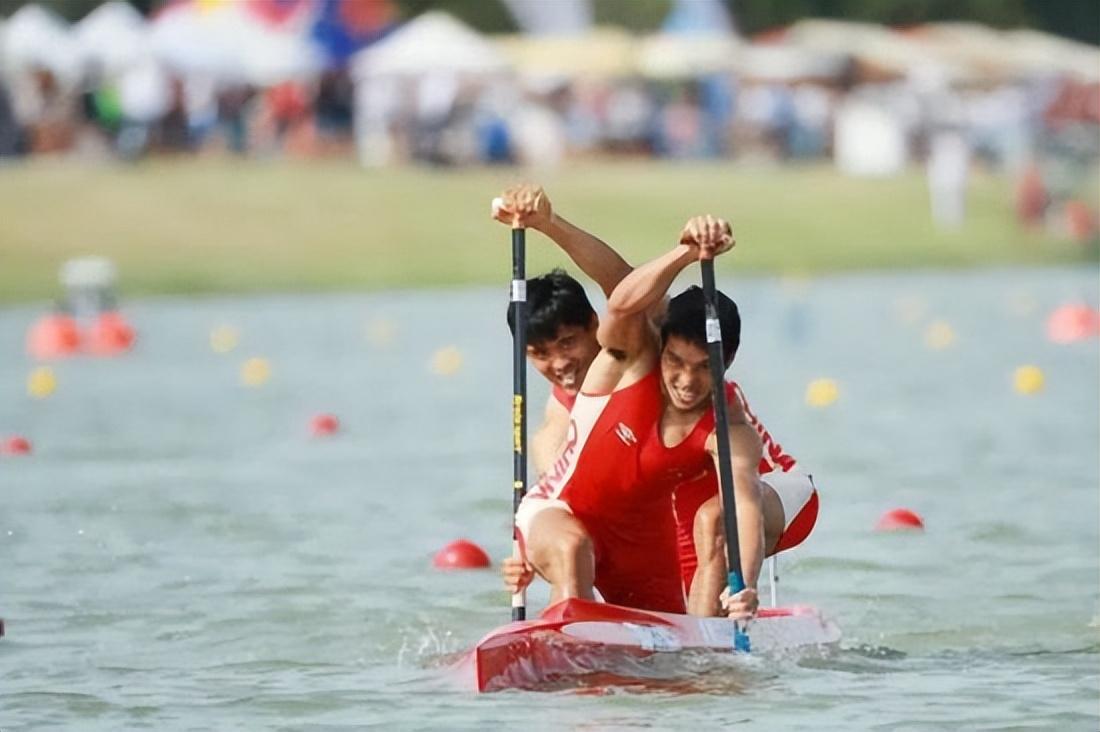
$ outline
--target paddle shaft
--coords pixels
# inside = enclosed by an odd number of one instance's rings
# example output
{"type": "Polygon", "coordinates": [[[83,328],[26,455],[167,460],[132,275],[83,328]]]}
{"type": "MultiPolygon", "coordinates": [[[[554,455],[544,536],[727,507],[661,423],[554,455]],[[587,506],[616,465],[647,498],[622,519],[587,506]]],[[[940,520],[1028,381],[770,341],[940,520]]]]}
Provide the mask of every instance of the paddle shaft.
{"type": "MultiPolygon", "coordinates": [[[[527,322],[525,256],[525,228],[512,228],[512,263],[511,306],[513,310],[513,396],[512,400],[513,454],[514,479],[513,484],[513,557],[522,559],[519,531],[515,524],[515,515],[527,491],[527,459],[526,360],[527,322]]],[[[512,595],[512,621],[526,620],[526,589],[512,595]]]]}
{"type": "MultiPolygon", "coordinates": [[[[713,259],[702,259],[701,264],[705,311],[708,358],[712,380],[712,398],[715,415],[715,432],[718,454],[719,482],[723,505],[724,530],[726,543],[729,592],[734,595],[745,588],[740,557],[739,539],[729,441],[728,408],[725,391],[725,363],[722,346],[721,327],[718,312],[713,259]]],[[[735,649],[748,651],[748,638],[738,625],[735,634],[735,649]]]]}

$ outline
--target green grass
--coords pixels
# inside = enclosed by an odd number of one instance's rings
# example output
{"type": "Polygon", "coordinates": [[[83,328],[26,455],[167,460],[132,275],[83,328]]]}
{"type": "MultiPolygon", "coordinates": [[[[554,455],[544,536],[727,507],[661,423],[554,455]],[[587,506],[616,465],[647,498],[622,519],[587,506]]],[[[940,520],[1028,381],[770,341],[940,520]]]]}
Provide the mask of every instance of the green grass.
{"type": "MultiPolygon", "coordinates": [[[[57,293],[56,268],[68,257],[92,253],[107,255],[119,265],[124,294],[231,293],[438,286],[506,281],[509,272],[508,235],[488,218],[489,201],[508,183],[530,178],[546,186],[559,212],[618,247],[631,262],[640,262],[669,246],[690,214],[710,212],[732,219],[739,248],[718,263],[724,271],[811,273],[851,269],[1062,263],[1097,260],[1095,250],[1022,230],[1014,222],[1009,181],[982,175],[972,178],[968,224],[956,232],[938,232],[930,222],[924,180],[917,172],[888,180],[848,180],[826,167],[772,168],[725,164],[676,166],[630,163],[573,165],[544,175],[509,169],[481,169],[461,172],[414,169],[366,171],[349,162],[273,163],[220,160],[165,160],[133,166],[86,167],[57,161],[0,168],[0,301],[12,302],[51,297],[57,293]]],[[[564,260],[552,246],[532,236],[529,270],[535,273],[564,260]]]]}

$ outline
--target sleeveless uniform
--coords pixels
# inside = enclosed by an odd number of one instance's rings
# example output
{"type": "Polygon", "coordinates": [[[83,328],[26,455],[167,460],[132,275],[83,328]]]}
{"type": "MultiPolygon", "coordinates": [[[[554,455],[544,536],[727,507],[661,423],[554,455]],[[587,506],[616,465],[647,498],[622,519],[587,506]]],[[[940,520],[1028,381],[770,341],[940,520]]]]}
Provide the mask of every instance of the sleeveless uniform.
{"type": "MultiPolygon", "coordinates": [[[[644,481],[663,481],[676,485],[673,501],[681,575],[685,591],[689,591],[697,564],[694,542],[694,520],[698,507],[718,493],[718,480],[712,457],[705,449],[706,439],[714,428],[714,412],[708,409],[685,439],[673,447],[666,447],[660,437],[659,423],[643,443],[640,463],[644,481]]],[[[775,553],[794,547],[803,541],[813,529],[818,513],[818,498],[810,475],[795,470],[797,461],[782,449],[751,410],[741,388],[735,382],[726,382],[726,396],[729,403],[740,402],[748,422],[758,433],[762,442],[763,454],[758,469],[763,481],[775,490],[783,506],[785,527],[775,549],[775,553]]]]}
{"type": "Polygon", "coordinates": [[[572,409],[567,440],[557,460],[523,500],[516,515],[516,524],[526,542],[533,519],[541,511],[554,506],[571,512],[585,528],[593,542],[595,557],[595,585],[607,602],[645,609],[678,613],[685,612],[683,589],[678,574],[679,564],[671,497],[673,485],[641,481],[639,469],[640,441],[654,429],[663,410],[657,367],[632,386],[602,396],[579,394],[572,409]]]}

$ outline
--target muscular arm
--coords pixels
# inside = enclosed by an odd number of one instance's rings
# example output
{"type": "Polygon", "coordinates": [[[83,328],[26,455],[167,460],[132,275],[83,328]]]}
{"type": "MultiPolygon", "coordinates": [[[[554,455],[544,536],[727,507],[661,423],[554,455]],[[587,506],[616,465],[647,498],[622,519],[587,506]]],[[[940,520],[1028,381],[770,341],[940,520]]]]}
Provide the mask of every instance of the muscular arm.
{"type": "MultiPolygon", "coordinates": [[[[746,586],[756,589],[765,552],[764,515],[758,473],[762,452],[762,446],[758,433],[746,420],[740,404],[735,398],[729,403],[729,439],[742,573],[746,586]]],[[[711,432],[706,447],[719,467],[715,433],[711,432]]]]}
{"type": "Polygon", "coordinates": [[[617,285],[633,268],[613,249],[600,239],[558,215],[553,209],[550,199],[541,187],[531,184],[522,184],[506,189],[500,198],[495,200],[492,215],[497,220],[510,225],[529,227],[541,232],[557,244],[580,268],[585,274],[597,283],[608,298],[617,285]]]}
{"type": "Polygon", "coordinates": [[[563,405],[551,396],[547,403],[543,422],[531,438],[530,449],[531,457],[536,477],[544,475],[557,457],[566,438],[569,421],[569,413],[563,405]]]}
{"type": "Polygon", "coordinates": [[[606,296],[610,297],[615,288],[632,270],[631,266],[612,248],[602,240],[573,224],[554,212],[539,230],[554,241],[573,261],[585,274],[598,284],[606,296]]]}
{"type": "MultiPolygon", "coordinates": [[[[681,243],[665,254],[638,267],[625,277],[614,290],[609,298],[607,316],[601,321],[600,332],[615,325],[617,319],[631,318],[649,313],[663,302],[668,289],[678,274],[691,263],[697,261],[697,249],[681,243]]],[[[607,335],[599,335],[601,344],[611,348],[605,339],[607,335]]]]}

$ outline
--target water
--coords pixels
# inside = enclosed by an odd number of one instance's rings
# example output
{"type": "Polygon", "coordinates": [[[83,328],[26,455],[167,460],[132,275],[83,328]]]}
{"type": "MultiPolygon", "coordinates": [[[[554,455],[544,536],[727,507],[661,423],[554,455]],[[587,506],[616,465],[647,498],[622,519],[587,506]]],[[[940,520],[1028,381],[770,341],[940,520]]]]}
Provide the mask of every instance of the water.
{"type": "MultiPolygon", "coordinates": [[[[485,729],[708,729],[737,724],[778,728],[919,729],[1023,727],[1092,730],[1100,728],[1100,506],[1098,341],[1062,346],[1046,342],[1042,325],[1051,308],[1070,299],[1098,300],[1096,271],[1082,268],[719,282],[740,302],[745,319],[744,344],[732,371],[773,434],[814,473],[822,495],[822,518],[810,541],[781,562],[783,600],[815,603],[842,626],[845,638],[835,652],[700,667],[691,693],[619,688],[600,694],[512,692],[479,697],[455,686],[438,663],[508,618],[495,572],[440,573],[430,569],[430,554],[449,540],[468,535],[498,557],[508,552],[510,352],[504,321],[505,289],[367,295],[134,301],[126,307],[142,338],[134,354],[115,360],[73,360],[55,364],[58,391],[45,401],[26,397],[22,337],[37,308],[0,311],[0,434],[24,433],[36,447],[29,458],[0,457],[0,609],[9,633],[0,643],[0,729],[485,729]],[[927,520],[924,535],[882,535],[870,530],[884,509],[911,506],[927,520]],[[822,375],[838,380],[842,397],[831,409],[812,410],[802,400],[806,383],[822,375]],[[1013,393],[1012,371],[1027,362],[1044,369],[1047,388],[1031,398],[1013,393]],[[269,358],[273,377],[257,390],[240,386],[239,366],[249,355],[269,358]],[[309,439],[307,420],[322,410],[338,413],[346,428],[332,440],[309,439]],[[208,333],[221,322],[240,328],[241,344],[228,355],[211,351],[208,333]],[[446,346],[458,347],[465,360],[451,377],[432,373],[432,354],[446,346]],[[958,339],[942,351],[925,346],[924,330],[937,319],[950,323],[958,339]]],[[[541,404],[547,389],[533,376],[534,403],[541,404]]]]}

